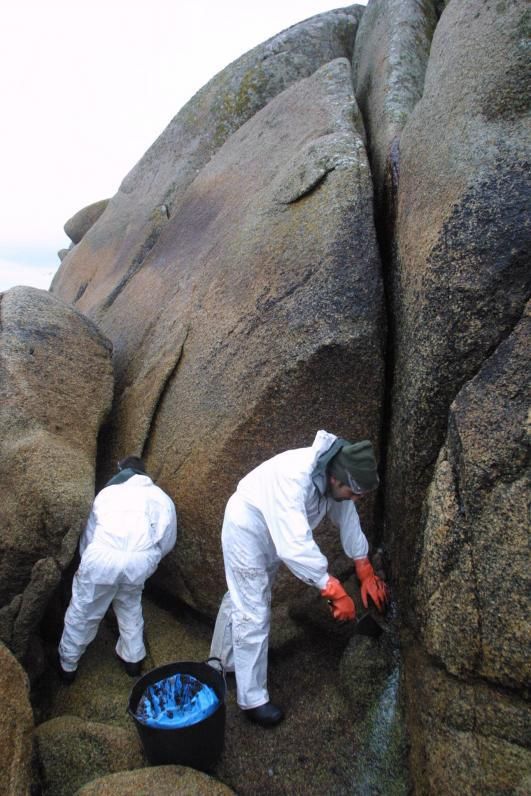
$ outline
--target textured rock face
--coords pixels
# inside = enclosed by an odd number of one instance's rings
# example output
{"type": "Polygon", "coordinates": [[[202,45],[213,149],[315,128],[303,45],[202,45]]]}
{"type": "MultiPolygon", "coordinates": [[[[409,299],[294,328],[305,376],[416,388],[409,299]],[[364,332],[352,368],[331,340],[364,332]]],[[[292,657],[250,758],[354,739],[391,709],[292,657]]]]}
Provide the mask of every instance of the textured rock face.
{"type": "Polygon", "coordinates": [[[106,199],[94,203],[82,209],[66,222],[64,228],[65,232],[71,240],[73,244],[79,243],[84,236],[102,214],[105,210],[110,200],[106,199]]]}
{"type": "Polygon", "coordinates": [[[446,431],[448,407],[459,390],[516,324],[529,293],[529,271],[526,251],[529,235],[525,217],[528,194],[526,161],[530,142],[527,97],[529,63],[525,51],[525,3],[487,3],[471,1],[466,3],[450,2],[443,13],[434,35],[422,99],[417,105],[403,131],[400,143],[400,180],[397,223],[396,257],[391,285],[395,358],[386,502],[389,532],[404,598],[408,594],[416,566],[415,551],[422,502],[446,431]]]}
{"type": "Polygon", "coordinates": [[[446,796],[459,793],[513,794],[523,796],[529,792],[531,755],[529,751],[529,704],[509,691],[495,689],[484,682],[468,682],[450,675],[417,647],[408,647],[405,659],[405,683],[408,702],[415,708],[409,711],[409,732],[412,742],[410,754],[416,792],[446,796]]]}
{"type": "Polygon", "coordinates": [[[431,41],[437,20],[437,3],[432,0],[374,0],[368,6],[359,24],[352,62],[355,93],[366,124],[376,200],[379,206],[393,190],[393,184],[387,178],[391,177],[396,159],[400,134],[411,112],[421,97],[431,41]]]}
{"type": "Polygon", "coordinates": [[[132,727],[128,730],[92,721],[84,721],[74,716],[62,716],[43,723],[35,730],[36,746],[41,774],[43,793],[52,796],[70,796],[86,783],[100,776],[110,773],[143,767],[145,763],[140,743],[137,735],[132,727]]]}
{"type": "MultiPolygon", "coordinates": [[[[466,752],[458,767],[461,783],[469,782],[471,769],[478,783],[486,783],[497,792],[520,785],[531,766],[531,757],[524,731],[529,713],[526,691],[531,675],[530,658],[528,536],[529,456],[529,389],[522,388],[522,374],[530,372],[531,314],[528,310],[513,332],[484,364],[478,374],[461,390],[451,408],[447,440],[439,458],[428,497],[419,575],[415,590],[422,642],[427,652],[445,668],[435,673],[430,663],[422,676],[422,689],[428,693],[433,687],[425,681],[434,676],[438,687],[427,699],[428,711],[416,720],[413,716],[413,754],[419,757],[426,746],[431,793],[456,793],[455,779],[443,786],[449,759],[458,758],[461,749],[460,736],[464,736],[466,752]],[[444,703],[451,706],[449,710],[440,709],[444,703]]],[[[417,673],[421,667],[413,660],[417,673]]]]}
{"type": "MultiPolygon", "coordinates": [[[[522,315],[529,295],[527,196],[529,58],[526,37],[527,4],[520,0],[370,0],[353,43],[361,8],[354,6],[303,22],[253,50],[218,75],[187,104],[126,179],[104,213],[67,254],[52,289],[97,321],[116,347],[117,396],[101,459],[109,463],[127,453],[143,453],[153,476],[175,499],[180,515],[179,545],[157,572],[158,586],[206,612],[215,611],[223,586],[219,533],[225,501],[244,472],[281,449],[309,444],[320,426],[354,439],[389,432],[385,486],[386,532],[405,624],[403,673],[409,726],[412,788],[420,794],[523,793],[529,791],[525,683],[529,681],[525,543],[527,527],[523,373],[528,371],[528,316],[522,315]],[[388,421],[382,422],[384,326],[382,291],[372,218],[373,182],[380,242],[387,261],[386,288],[391,332],[388,344],[388,421]],[[372,181],[367,164],[365,142],[371,151],[372,181]]],[[[320,793],[352,786],[404,794],[408,780],[400,768],[404,745],[396,703],[399,673],[392,654],[382,658],[373,639],[349,645],[340,665],[326,643],[309,645],[291,600],[298,583],[290,576],[279,584],[272,641],[277,693],[295,708],[264,754],[234,708],[222,777],[239,789],[297,790],[309,764],[289,737],[332,737],[335,724],[348,725],[353,735],[321,753],[334,755],[335,769],[312,768],[311,786],[320,793]],[[280,653],[296,638],[301,647],[297,685],[289,687],[294,660],[280,653]],[[309,725],[305,704],[310,694],[327,710],[309,725]],[[322,684],[311,677],[317,653],[326,675],[322,684]],[[283,758],[280,778],[268,771],[276,755],[283,758]],[[340,670],[349,705],[337,691],[337,675],[340,670]],[[363,686],[377,675],[381,684],[371,693],[363,686]],[[351,741],[361,752],[352,766],[351,741]]],[[[157,630],[151,654],[166,660],[196,647],[150,608],[145,622],[157,630]]],[[[115,692],[98,695],[102,720],[120,722],[124,683],[115,692]]],[[[79,710],[95,710],[94,696],[78,679],[57,709],[77,698],[79,710]]],[[[345,565],[335,534],[326,529],[317,537],[335,569],[345,565]]],[[[56,567],[46,558],[32,569],[35,583],[56,582],[56,567]]],[[[308,602],[313,628],[326,633],[326,617],[308,602]]],[[[99,674],[93,650],[85,660],[94,683],[99,674]]],[[[96,785],[118,793],[119,778],[96,785]]],[[[142,793],[142,771],[134,783],[123,786],[142,793]]],[[[197,655],[209,645],[203,633],[197,655]]]]}
{"type": "Polygon", "coordinates": [[[271,99],[298,80],[310,75],[322,65],[338,57],[350,58],[357,26],[363,7],[354,5],[312,18],[290,28],[250,51],[218,74],[187,103],[122,183],[119,192],[111,200],[104,217],[90,229],[76,249],[66,257],[53,283],[53,289],[69,301],[77,301],[80,311],[93,313],[101,304],[111,304],[122,288],[142,265],[168,221],[182,204],[185,192],[200,170],[229,137],[271,99]]]}
{"type": "Polygon", "coordinates": [[[150,796],[155,793],[159,796],[175,796],[175,794],[187,794],[191,796],[229,796],[235,792],[212,777],[195,770],[179,766],[160,766],[135,771],[123,772],[103,777],[92,782],[77,791],[76,796],[129,796],[133,793],[137,796],[150,796]]]}
{"type": "Polygon", "coordinates": [[[453,675],[480,676],[492,682],[512,688],[521,688],[531,677],[531,663],[528,654],[531,633],[528,622],[530,585],[528,567],[529,425],[527,416],[531,394],[522,382],[522,374],[529,373],[531,362],[531,315],[528,310],[513,332],[484,364],[477,375],[460,392],[451,407],[447,440],[439,458],[427,502],[428,513],[424,529],[420,568],[416,591],[423,638],[428,652],[438,658],[453,675]]]}
{"type": "Polygon", "coordinates": [[[29,794],[32,781],[32,748],[33,714],[29,699],[29,684],[26,674],[9,650],[0,641],[0,794],[29,794]]]}
{"type": "Polygon", "coordinates": [[[224,587],[219,537],[224,505],[240,477],[261,461],[282,450],[311,443],[318,427],[334,430],[348,438],[379,437],[383,376],[384,321],[381,278],[372,218],[371,178],[361,137],[352,120],[358,117],[347,60],[337,59],[279,95],[235,132],[193,181],[140,270],[114,298],[91,311],[114,343],[117,385],[109,460],[133,450],[143,453],[159,484],[175,499],[183,528],[175,551],[165,561],[157,577],[166,588],[204,610],[214,611],[224,587]]]}
{"type": "Polygon", "coordinates": [[[98,431],[112,399],[111,347],[90,321],[58,299],[41,290],[18,287],[0,295],[0,415],[1,435],[0,478],[2,485],[0,517],[0,637],[21,659],[25,655],[33,632],[64,569],[71,560],[93,497],[95,459],[98,431]]]}

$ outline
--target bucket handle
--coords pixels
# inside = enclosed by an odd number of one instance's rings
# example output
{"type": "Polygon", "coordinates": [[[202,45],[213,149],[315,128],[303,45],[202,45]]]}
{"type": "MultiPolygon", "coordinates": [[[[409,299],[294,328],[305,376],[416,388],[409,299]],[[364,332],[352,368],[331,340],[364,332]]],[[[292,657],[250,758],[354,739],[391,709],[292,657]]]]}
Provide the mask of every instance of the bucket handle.
{"type": "MultiPolygon", "coordinates": [[[[225,684],[225,688],[227,688],[227,683],[225,675],[225,671],[222,662],[220,658],[215,656],[210,657],[204,661],[205,664],[210,665],[210,661],[216,661],[219,665],[219,669],[220,673],[222,676],[225,684]]],[[[211,667],[214,668],[218,668],[216,667],[211,667]]]]}
{"type": "Polygon", "coordinates": [[[210,665],[210,661],[217,661],[219,664],[220,672],[225,678],[225,671],[221,660],[219,657],[211,656],[203,662],[210,665]]]}

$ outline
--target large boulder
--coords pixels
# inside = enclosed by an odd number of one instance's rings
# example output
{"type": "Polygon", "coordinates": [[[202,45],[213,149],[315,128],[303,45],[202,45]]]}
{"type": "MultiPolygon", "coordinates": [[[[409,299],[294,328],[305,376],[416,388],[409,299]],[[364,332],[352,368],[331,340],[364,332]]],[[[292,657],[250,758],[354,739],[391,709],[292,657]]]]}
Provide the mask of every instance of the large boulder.
{"type": "Polygon", "coordinates": [[[428,496],[426,522],[423,529],[419,576],[414,588],[422,636],[427,651],[443,663],[447,670],[457,676],[479,676],[499,685],[522,690],[531,678],[529,607],[530,582],[528,566],[529,428],[528,412],[531,395],[529,388],[522,384],[522,375],[531,369],[531,313],[527,310],[513,332],[484,364],[476,376],[464,386],[451,406],[446,444],[440,454],[428,496]]]}
{"type": "Polygon", "coordinates": [[[446,443],[440,455],[428,496],[415,594],[423,652],[408,653],[407,676],[410,699],[423,704],[423,710],[410,712],[412,758],[418,786],[422,792],[450,794],[470,787],[473,793],[482,783],[496,793],[514,793],[531,768],[528,731],[529,709],[527,689],[531,678],[529,613],[530,607],[529,548],[529,389],[522,386],[522,374],[530,371],[531,313],[527,310],[515,329],[462,390],[452,404],[446,443]],[[450,782],[446,775],[450,769],[454,774],[450,782]]]}
{"type": "Polygon", "coordinates": [[[145,762],[139,738],[133,727],[126,729],[92,721],[85,721],[75,716],[64,715],[44,722],[35,731],[36,749],[41,777],[43,794],[51,796],[70,796],[86,783],[99,777],[116,772],[144,767],[145,762]]]}
{"type": "MultiPolygon", "coordinates": [[[[182,524],[177,546],[156,575],[160,586],[204,611],[214,612],[225,588],[219,539],[224,504],[243,474],[263,460],[286,448],[311,444],[317,428],[325,428],[352,439],[371,437],[378,448],[381,419],[385,328],[381,274],[373,224],[371,176],[361,134],[354,121],[358,118],[347,59],[337,59],[278,95],[231,136],[190,185],[154,247],[132,279],[108,302],[108,292],[91,312],[115,345],[117,384],[108,455],[109,461],[128,451],[142,452],[158,482],[175,500],[182,524]]],[[[321,537],[333,556],[340,548],[336,532],[321,537]]]]}
{"type": "Polygon", "coordinates": [[[231,796],[234,791],[214,778],[204,773],[186,767],[169,765],[152,767],[134,771],[130,771],[112,774],[94,780],[77,791],[75,796],[129,796],[133,794],[137,796],[151,796],[155,794],[159,796],[176,796],[180,794],[188,796],[231,796]]]}
{"type": "MultiPolygon", "coordinates": [[[[484,3],[480,0],[449,3],[443,12],[433,38],[423,94],[407,122],[400,139],[400,174],[394,263],[390,283],[394,362],[386,499],[388,541],[392,549],[406,610],[418,561],[418,533],[421,508],[446,431],[448,409],[454,397],[513,328],[521,313],[530,291],[528,203],[529,192],[528,163],[530,140],[529,109],[529,67],[525,21],[528,10],[525,2],[484,3]]],[[[407,621],[414,622],[413,616],[404,612],[407,621]]]]}
{"type": "Polygon", "coordinates": [[[29,696],[29,681],[23,669],[8,649],[0,641],[0,793],[10,796],[29,794],[32,782],[32,738],[34,721],[29,696]]]}
{"type": "Polygon", "coordinates": [[[1,295],[0,356],[0,419],[1,435],[0,478],[3,486],[0,514],[0,638],[23,660],[29,648],[31,639],[51,595],[72,558],[93,497],[97,438],[100,427],[111,406],[113,383],[110,343],[101,335],[91,321],[47,292],[27,287],[16,287],[1,295]]]}
{"type": "Polygon", "coordinates": [[[392,194],[395,188],[392,181],[397,165],[400,134],[411,112],[422,96],[426,68],[432,39],[438,17],[438,4],[436,0],[371,0],[359,24],[352,61],[355,92],[366,125],[376,202],[379,209],[385,199],[387,209],[392,202],[392,194]]]}
{"type": "MultiPolygon", "coordinates": [[[[84,236],[104,212],[109,203],[109,199],[104,199],[85,207],[80,210],[65,223],[64,228],[65,232],[71,240],[73,244],[79,243],[84,236]]],[[[61,260],[65,258],[61,257],[61,260]]]]}
{"type": "Polygon", "coordinates": [[[408,646],[404,660],[406,698],[410,708],[408,722],[410,745],[410,764],[416,793],[450,796],[454,794],[510,794],[516,796],[526,796],[530,791],[531,753],[529,749],[529,704],[509,690],[494,688],[484,681],[466,681],[451,675],[441,667],[436,659],[427,656],[420,646],[408,646]]]}
{"type": "Polygon", "coordinates": [[[121,184],[119,191],[110,201],[105,213],[86,233],[78,245],[63,261],[53,281],[52,290],[92,315],[103,305],[111,304],[139,268],[156,243],[162,231],[182,204],[186,190],[201,169],[235,131],[275,96],[300,79],[309,76],[322,65],[338,57],[351,57],[358,21],[364,10],[363,6],[355,5],[313,17],[282,32],[247,53],[212,78],[179,112],[121,184]]]}
{"type": "Polygon", "coordinates": [[[498,793],[521,784],[531,765],[531,753],[525,749],[528,714],[527,688],[531,678],[529,614],[530,585],[528,563],[529,432],[528,411],[531,393],[521,385],[522,376],[531,366],[531,313],[528,309],[512,333],[482,366],[478,374],[461,390],[451,407],[446,443],[440,455],[428,496],[426,521],[423,530],[419,576],[414,589],[423,648],[430,655],[410,654],[407,668],[414,668],[415,686],[422,694],[410,692],[410,698],[425,705],[421,714],[411,711],[412,754],[417,775],[422,771],[430,784],[429,792],[445,794],[475,790],[482,782],[498,793]],[[445,779],[449,766],[456,774],[450,782],[445,779]]]}

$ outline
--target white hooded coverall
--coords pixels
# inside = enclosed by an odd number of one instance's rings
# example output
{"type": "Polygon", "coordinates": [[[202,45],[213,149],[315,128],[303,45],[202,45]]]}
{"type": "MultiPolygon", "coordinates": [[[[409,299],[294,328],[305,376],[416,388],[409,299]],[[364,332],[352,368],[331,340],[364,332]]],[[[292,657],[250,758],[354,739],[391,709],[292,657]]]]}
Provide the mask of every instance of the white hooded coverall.
{"type": "Polygon", "coordinates": [[[338,502],[326,496],[326,474],[316,476],[314,471],[319,457],[331,448],[337,437],[324,431],[318,431],[312,447],[287,451],[276,456],[257,467],[239,482],[237,489],[227,503],[222,530],[222,545],[228,590],[223,599],[218,613],[211,646],[211,656],[220,658],[226,671],[236,671],[237,705],[246,710],[268,703],[267,678],[268,641],[270,622],[271,589],[280,560],[302,581],[319,589],[324,588],[329,578],[328,563],[313,538],[312,531],[326,514],[339,529],[342,546],[347,556],[354,559],[367,557],[369,544],[362,531],[354,503],[350,500],[338,502]]]}
{"type": "Polygon", "coordinates": [[[143,620],[141,599],[145,581],[155,572],[160,561],[175,545],[177,525],[175,507],[172,500],[145,474],[134,474],[122,483],[106,486],[95,498],[87,524],[80,540],[81,563],[73,581],[71,601],[65,615],[65,626],[59,646],[60,661],[64,671],[74,671],[88,644],[95,638],[100,622],[112,602],[120,631],[115,653],[124,661],[135,662],[142,660],[146,654],[143,639],[143,620]]]}

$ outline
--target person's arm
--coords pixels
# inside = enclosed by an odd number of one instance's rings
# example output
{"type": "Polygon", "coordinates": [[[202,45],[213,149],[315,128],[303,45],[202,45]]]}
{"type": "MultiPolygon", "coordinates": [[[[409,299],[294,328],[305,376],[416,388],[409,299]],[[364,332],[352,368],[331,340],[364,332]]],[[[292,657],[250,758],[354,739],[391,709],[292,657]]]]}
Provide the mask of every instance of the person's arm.
{"type": "Polygon", "coordinates": [[[264,501],[261,506],[262,513],[274,543],[278,556],[294,575],[304,582],[321,590],[325,587],[329,579],[328,562],[316,543],[307,519],[304,497],[304,489],[298,481],[280,474],[271,475],[263,488],[264,501]]]}
{"type": "Polygon", "coordinates": [[[382,612],[389,598],[389,591],[387,585],[375,574],[368,557],[369,546],[361,527],[357,511],[352,500],[334,504],[330,509],[330,515],[332,520],[340,529],[342,545],[347,556],[353,559],[356,574],[360,582],[361,597],[364,607],[368,608],[368,597],[370,596],[378,609],[382,612]]]}

